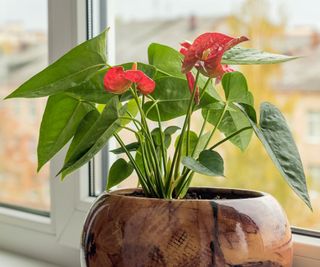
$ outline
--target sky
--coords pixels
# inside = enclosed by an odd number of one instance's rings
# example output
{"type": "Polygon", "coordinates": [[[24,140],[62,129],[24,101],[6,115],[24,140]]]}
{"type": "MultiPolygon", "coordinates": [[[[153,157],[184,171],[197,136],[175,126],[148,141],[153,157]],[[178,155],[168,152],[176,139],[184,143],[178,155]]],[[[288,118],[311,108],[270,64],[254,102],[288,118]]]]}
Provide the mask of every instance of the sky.
{"type": "MultiPolygon", "coordinates": [[[[113,0],[115,4],[115,11],[117,16],[125,20],[146,20],[156,18],[173,18],[179,16],[199,15],[206,16],[218,16],[225,15],[238,11],[241,5],[246,0],[113,0]]],[[[47,27],[47,0],[0,0],[0,25],[7,21],[22,21],[27,29],[38,29],[45,30],[47,27]]],[[[297,26],[306,25],[311,26],[320,30],[320,0],[254,0],[258,2],[264,1],[270,3],[270,18],[277,21],[279,8],[283,8],[282,9],[288,18],[288,26],[297,26]]]]}

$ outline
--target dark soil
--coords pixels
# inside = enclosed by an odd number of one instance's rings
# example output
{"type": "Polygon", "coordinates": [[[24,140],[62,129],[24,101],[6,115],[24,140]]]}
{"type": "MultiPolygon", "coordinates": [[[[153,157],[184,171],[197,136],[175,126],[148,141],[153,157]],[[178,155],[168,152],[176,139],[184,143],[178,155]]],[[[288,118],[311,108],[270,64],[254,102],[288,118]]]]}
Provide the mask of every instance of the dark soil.
{"type": "MultiPolygon", "coordinates": [[[[194,199],[194,200],[198,199],[198,200],[202,199],[209,200],[230,199],[236,199],[253,198],[261,196],[262,195],[258,192],[253,192],[242,190],[225,189],[211,188],[190,188],[184,199],[194,199]]],[[[129,195],[127,196],[142,197],[147,197],[142,190],[138,190],[126,195],[129,195]]]]}

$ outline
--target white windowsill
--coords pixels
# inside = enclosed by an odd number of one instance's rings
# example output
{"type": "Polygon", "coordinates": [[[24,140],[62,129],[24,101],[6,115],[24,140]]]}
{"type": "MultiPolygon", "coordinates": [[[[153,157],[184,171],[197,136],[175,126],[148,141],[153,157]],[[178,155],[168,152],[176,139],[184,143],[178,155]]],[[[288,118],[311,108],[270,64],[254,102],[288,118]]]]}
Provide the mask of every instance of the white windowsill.
{"type": "Polygon", "coordinates": [[[15,254],[0,250],[0,258],[1,266],[10,267],[60,267],[57,265],[55,265],[41,261],[33,259],[23,256],[15,254]]]}

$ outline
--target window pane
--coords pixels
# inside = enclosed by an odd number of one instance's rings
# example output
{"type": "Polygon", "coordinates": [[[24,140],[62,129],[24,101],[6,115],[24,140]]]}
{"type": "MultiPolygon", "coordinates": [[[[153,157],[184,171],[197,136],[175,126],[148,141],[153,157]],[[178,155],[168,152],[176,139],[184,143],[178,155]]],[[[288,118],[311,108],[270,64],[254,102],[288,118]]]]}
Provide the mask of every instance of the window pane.
{"type": "MultiPolygon", "coordinates": [[[[38,173],[36,172],[37,166],[37,158],[36,153],[39,127],[46,100],[42,99],[38,100],[12,99],[0,102],[0,188],[0,203],[8,204],[33,209],[48,211],[50,206],[49,183],[49,166],[47,165],[38,173]]],[[[2,99],[34,74],[44,68],[47,64],[47,1],[39,0],[20,1],[16,0],[0,0],[0,98],[2,99]]]]}
{"type": "MultiPolygon", "coordinates": [[[[319,61],[320,57],[320,41],[318,12],[320,4],[317,0],[309,1],[307,5],[300,1],[279,0],[228,0],[224,1],[204,0],[193,1],[189,0],[117,0],[115,4],[116,46],[116,63],[134,61],[147,62],[147,46],[152,42],[159,42],[179,49],[179,43],[185,40],[192,40],[198,35],[205,32],[219,31],[233,36],[246,35],[252,40],[245,45],[274,52],[307,56],[298,60],[280,65],[238,67],[240,71],[244,72],[248,80],[250,89],[254,91],[256,107],[263,101],[271,101],[281,108],[288,119],[298,145],[307,174],[314,211],[313,213],[296,197],[272,164],[258,140],[254,137],[247,151],[243,153],[230,144],[224,147],[221,151],[225,158],[226,178],[222,179],[218,178],[206,177],[199,175],[194,178],[193,185],[223,186],[255,189],[271,193],[278,199],[286,210],[292,225],[320,230],[320,189],[319,185],[320,147],[319,142],[310,144],[310,136],[319,138],[320,90],[319,61]]],[[[198,113],[193,119],[195,130],[200,128],[201,117],[198,113]]],[[[123,186],[136,186],[136,181],[132,180],[124,182],[123,186]]]]}

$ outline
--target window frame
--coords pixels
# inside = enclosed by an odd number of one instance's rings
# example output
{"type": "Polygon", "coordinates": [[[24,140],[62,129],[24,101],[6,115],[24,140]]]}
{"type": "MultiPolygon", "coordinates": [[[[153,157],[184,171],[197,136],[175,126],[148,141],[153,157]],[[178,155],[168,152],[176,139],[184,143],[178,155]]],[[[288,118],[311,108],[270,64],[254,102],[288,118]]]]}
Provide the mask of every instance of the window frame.
{"type": "MultiPolygon", "coordinates": [[[[0,249],[6,250],[11,252],[46,261],[63,266],[74,267],[79,266],[80,258],[80,240],[83,222],[87,212],[94,198],[89,196],[89,186],[88,179],[89,169],[87,165],[72,174],[62,183],[59,178],[54,177],[62,165],[66,149],[61,150],[50,163],[50,196],[51,202],[50,217],[43,216],[12,209],[8,207],[0,207],[0,249]]],[[[87,0],[68,0],[62,1],[48,0],[48,53],[49,63],[53,62],[74,46],[86,40],[87,38],[87,0]]]]}
{"type": "MultiPolygon", "coordinates": [[[[50,218],[8,208],[0,207],[0,248],[9,251],[68,267],[79,266],[80,254],[79,250],[82,225],[88,210],[95,197],[88,196],[89,188],[88,178],[89,168],[85,166],[71,175],[63,183],[54,176],[63,162],[66,150],[64,149],[51,161],[50,174],[50,180],[51,214],[50,218]]],[[[87,38],[87,29],[86,20],[87,4],[86,0],[66,0],[62,1],[48,0],[48,16],[49,62],[53,62],[65,52],[87,38]]],[[[315,237],[308,236],[306,231],[293,228],[294,252],[294,267],[313,267],[320,264],[320,237],[315,237]]],[[[107,0],[106,8],[108,24],[111,28],[108,41],[109,60],[110,64],[114,64],[115,40],[114,13],[114,0],[107,0]]],[[[97,164],[96,168],[100,168],[100,164],[97,164]]]]}

